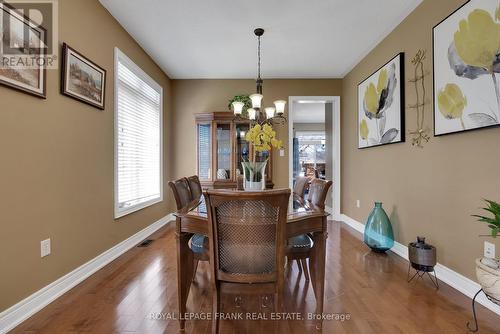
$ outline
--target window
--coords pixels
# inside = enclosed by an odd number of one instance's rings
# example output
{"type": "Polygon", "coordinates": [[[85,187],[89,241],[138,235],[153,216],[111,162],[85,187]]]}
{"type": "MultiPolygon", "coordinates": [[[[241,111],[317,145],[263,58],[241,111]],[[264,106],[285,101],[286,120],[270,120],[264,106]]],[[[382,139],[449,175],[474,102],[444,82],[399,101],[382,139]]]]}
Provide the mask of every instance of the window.
{"type": "Polygon", "coordinates": [[[162,179],[162,124],[163,96],[161,87],[125,55],[119,49],[115,48],[115,218],[120,217],[159,202],[163,200],[162,179]]]}

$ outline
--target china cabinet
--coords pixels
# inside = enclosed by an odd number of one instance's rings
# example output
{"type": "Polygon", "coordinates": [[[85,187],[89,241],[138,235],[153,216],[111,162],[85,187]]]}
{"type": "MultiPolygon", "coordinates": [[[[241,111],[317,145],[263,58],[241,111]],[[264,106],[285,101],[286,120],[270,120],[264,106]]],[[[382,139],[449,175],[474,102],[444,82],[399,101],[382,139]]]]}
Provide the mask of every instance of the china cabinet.
{"type": "MultiPolygon", "coordinates": [[[[245,139],[245,135],[250,127],[250,122],[243,120],[235,120],[233,113],[229,112],[213,112],[209,113],[195,114],[197,139],[197,173],[203,188],[236,188],[238,177],[243,177],[242,161],[247,161],[251,159],[253,152],[251,147],[245,139]]],[[[256,161],[263,161],[268,158],[265,174],[266,174],[266,188],[273,188],[272,175],[272,152],[264,152],[258,154],[256,161]]]]}

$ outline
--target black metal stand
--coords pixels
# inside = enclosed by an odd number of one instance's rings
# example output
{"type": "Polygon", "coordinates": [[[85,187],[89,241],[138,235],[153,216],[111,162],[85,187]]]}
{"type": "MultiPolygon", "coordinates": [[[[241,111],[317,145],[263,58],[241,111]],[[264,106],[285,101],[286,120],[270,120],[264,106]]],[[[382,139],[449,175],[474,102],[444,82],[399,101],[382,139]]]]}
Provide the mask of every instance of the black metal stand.
{"type": "MultiPolygon", "coordinates": [[[[478,325],[476,312],[475,307],[475,301],[480,292],[482,292],[484,293],[483,289],[480,289],[474,296],[473,300],[472,301],[473,319],[474,321],[474,328],[471,328],[470,323],[471,322],[467,322],[467,327],[469,331],[473,332],[477,332],[479,328],[478,325]]],[[[492,297],[485,293],[486,297],[492,302],[498,305],[500,305],[500,300],[498,300],[492,297]]]]}
{"type": "Polygon", "coordinates": [[[438,281],[437,276],[434,270],[431,271],[435,274],[431,276],[430,271],[419,270],[415,269],[415,272],[411,278],[410,277],[411,264],[410,263],[408,267],[407,282],[410,283],[415,277],[422,279],[423,279],[426,273],[435,287],[436,287],[437,291],[439,289],[439,285],[438,281]]]}

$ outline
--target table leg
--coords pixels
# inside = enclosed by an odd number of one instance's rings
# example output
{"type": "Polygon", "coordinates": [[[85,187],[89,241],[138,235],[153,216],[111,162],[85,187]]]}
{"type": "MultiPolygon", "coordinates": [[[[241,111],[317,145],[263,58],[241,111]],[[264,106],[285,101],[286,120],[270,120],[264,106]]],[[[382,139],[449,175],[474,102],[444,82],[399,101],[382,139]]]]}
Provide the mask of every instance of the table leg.
{"type": "MultiPolygon", "coordinates": [[[[327,229],[326,220],[325,216],[323,223],[323,232],[313,233],[314,247],[312,251],[310,260],[311,262],[310,269],[315,268],[311,272],[311,279],[316,299],[316,314],[321,317],[323,312],[324,298],[325,270],[326,250],[327,229]]],[[[319,331],[322,327],[322,321],[319,319],[316,326],[319,331]]]]}
{"type": "Polygon", "coordinates": [[[184,314],[186,313],[186,305],[193,274],[193,255],[188,244],[191,234],[187,233],[180,233],[180,220],[178,217],[177,225],[176,238],[177,250],[178,296],[179,320],[180,330],[183,331],[185,326],[184,314]]]}

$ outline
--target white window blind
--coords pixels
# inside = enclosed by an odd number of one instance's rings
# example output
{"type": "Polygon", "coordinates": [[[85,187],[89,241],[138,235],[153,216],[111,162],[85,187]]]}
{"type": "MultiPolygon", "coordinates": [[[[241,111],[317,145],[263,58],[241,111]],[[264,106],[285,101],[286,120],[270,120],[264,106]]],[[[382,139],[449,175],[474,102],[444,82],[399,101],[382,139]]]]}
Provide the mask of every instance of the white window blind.
{"type": "Polygon", "coordinates": [[[162,88],[135,64],[119,50],[115,47],[115,217],[119,217],[138,210],[163,200],[162,180],[162,88]]]}

